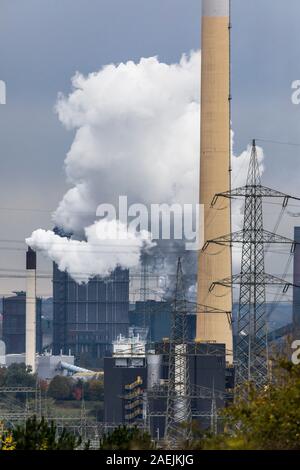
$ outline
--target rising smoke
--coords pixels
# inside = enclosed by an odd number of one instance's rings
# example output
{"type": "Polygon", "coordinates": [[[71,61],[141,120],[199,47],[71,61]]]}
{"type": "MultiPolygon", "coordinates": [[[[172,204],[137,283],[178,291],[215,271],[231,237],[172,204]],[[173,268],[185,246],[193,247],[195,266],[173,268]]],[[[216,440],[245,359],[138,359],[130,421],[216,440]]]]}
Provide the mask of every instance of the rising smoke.
{"type": "MultiPolygon", "coordinates": [[[[178,64],[167,65],[156,58],[141,59],[139,63],[130,62],[107,66],[85,77],[78,73],[72,80],[73,89],[68,97],[59,95],[56,110],[60,121],[67,129],[76,131],[75,138],[65,160],[65,169],[67,180],[71,187],[64,196],[53,216],[54,224],[67,232],[72,232],[77,240],[63,239],[51,231],[37,230],[25,241],[34,249],[43,253],[50,259],[56,262],[61,270],[67,270],[77,282],[85,282],[94,275],[105,276],[117,266],[128,267],[138,267],[140,254],[144,247],[150,249],[149,234],[127,233],[126,227],[121,227],[130,243],[128,253],[121,253],[123,246],[112,245],[109,235],[99,243],[97,227],[103,223],[96,219],[96,210],[99,204],[106,203],[117,205],[119,196],[127,195],[129,204],[138,203],[149,205],[155,203],[167,203],[194,204],[198,202],[199,187],[200,71],[201,52],[193,52],[188,56],[184,55],[178,64]],[[99,253],[94,256],[95,244],[99,253]]],[[[233,177],[237,184],[244,184],[248,152],[244,153],[239,157],[233,157],[233,177]]],[[[183,250],[183,242],[170,242],[166,251],[166,267],[174,265],[175,253],[183,250]],[[167,252],[172,252],[171,259],[167,252]]],[[[196,253],[190,253],[187,268],[196,272],[196,253]]],[[[234,225],[238,224],[241,218],[239,205],[235,210],[234,225]]],[[[157,250],[163,251],[158,241],[157,250]]]]}
{"type": "Polygon", "coordinates": [[[115,220],[109,221],[104,219],[96,222],[85,229],[85,240],[81,241],[59,236],[52,231],[36,230],[26,241],[33,249],[43,253],[58,265],[59,270],[68,272],[73,279],[80,284],[85,283],[96,275],[107,276],[118,266],[129,269],[135,267],[139,264],[140,254],[142,250],[147,251],[156,245],[151,240],[151,236],[148,232],[142,231],[138,233],[132,231],[120,222],[115,220]]]}

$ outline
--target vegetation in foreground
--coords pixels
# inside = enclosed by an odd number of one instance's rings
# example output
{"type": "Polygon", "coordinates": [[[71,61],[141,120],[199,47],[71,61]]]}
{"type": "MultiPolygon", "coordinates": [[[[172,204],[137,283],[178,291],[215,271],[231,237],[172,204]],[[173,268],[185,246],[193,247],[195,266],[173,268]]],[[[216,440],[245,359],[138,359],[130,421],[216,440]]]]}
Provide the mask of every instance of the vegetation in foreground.
{"type": "Polygon", "coordinates": [[[154,445],[149,434],[142,431],[137,428],[128,428],[125,426],[117,428],[111,433],[104,435],[100,443],[100,450],[152,450],[154,447],[154,445]]]}
{"type": "MultiPolygon", "coordinates": [[[[195,427],[193,441],[182,444],[181,449],[198,450],[300,450],[300,366],[296,366],[287,361],[281,360],[273,371],[273,383],[261,391],[256,391],[248,386],[250,400],[237,402],[223,411],[224,432],[215,436],[201,433],[195,427]]],[[[72,450],[78,447],[88,449],[88,443],[82,445],[81,440],[64,430],[59,437],[54,424],[49,424],[43,419],[39,421],[35,418],[27,420],[26,426],[19,426],[14,430],[4,432],[0,440],[0,450],[72,450]]],[[[154,449],[150,436],[137,428],[121,427],[104,436],[99,445],[99,450],[133,450],[154,449]]]]}
{"type": "Polygon", "coordinates": [[[204,438],[200,443],[200,448],[206,449],[231,450],[300,450],[300,365],[296,366],[286,360],[281,360],[273,371],[274,382],[263,390],[258,392],[250,388],[250,399],[246,401],[239,401],[224,411],[225,432],[215,437],[204,438]]]}
{"type": "Polygon", "coordinates": [[[0,440],[0,449],[4,451],[21,450],[73,450],[77,448],[81,445],[81,440],[65,430],[58,437],[56,427],[53,422],[48,424],[43,417],[40,421],[35,417],[27,419],[25,426],[21,425],[18,426],[12,430],[4,432],[0,440]]]}

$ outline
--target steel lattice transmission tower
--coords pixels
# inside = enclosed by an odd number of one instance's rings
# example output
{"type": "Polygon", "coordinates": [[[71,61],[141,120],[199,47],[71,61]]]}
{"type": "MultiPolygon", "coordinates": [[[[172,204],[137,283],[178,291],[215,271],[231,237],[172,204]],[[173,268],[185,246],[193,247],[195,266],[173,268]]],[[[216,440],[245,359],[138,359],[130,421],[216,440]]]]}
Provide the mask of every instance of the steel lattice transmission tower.
{"type": "Polygon", "coordinates": [[[239,302],[237,341],[235,354],[237,362],[236,381],[238,385],[242,384],[245,380],[249,381],[254,380],[256,384],[263,384],[268,376],[267,332],[266,293],[266,286],[264,282],[265,270],[265,260],[263,236],[263,216],[262,197],[257,190],[261,185],[260,173],[255,143],[253,143],[246,185],[243,232],[242,256],[241,265],[241,280],[239,302]],[[246,282],[249,276],[252,283],[246,282]]]}
{"type": "Polygon", "coordinates": [[[283,198],[283,209],[287,206],[289,199],[299,199],[269,188],[262,186],[257,155],[256,143],[254,139],[251,153],[246,185],[233,190],[215,195],[212,203],[213,207],[219,197],[230,198],[243,197],[245,201],[243,230],[207,242],[203,248],[205,251],[211,243],[226,246],[235,243],[242,243],[241,273],[230,278],[217,281],[211,284],[210,292],[218,285],[230,287],[234,284],[240,285],[239,306],[237,328],[237,337],[234,356],[236,365],[236,386],[240,386],[246,383],[251,383],[260,388],[268,382],[268,339],[266,305],[266,285],[278,286],[283,285],[285,293],[291,284],[284,280],[280,279],[265,272],[265,244],[291,244],[291,254],[295,248],[295,242],[287,238],[265,230],[263,224],[263,198],[283,198]]]}
{"type": "Polygon", "coordinates": [[[176,448],[179,443],[191,439],[191,427],[192,419],[189,366],[188,343],[188,328],[187,324],[188,302],[185,297],[185,291],[181,260],[179,257],[177,268],[175,297],[174,302],[172,330],[169,348],[169,363],[168,386],[165,440],[170,448],[176,448]]]}

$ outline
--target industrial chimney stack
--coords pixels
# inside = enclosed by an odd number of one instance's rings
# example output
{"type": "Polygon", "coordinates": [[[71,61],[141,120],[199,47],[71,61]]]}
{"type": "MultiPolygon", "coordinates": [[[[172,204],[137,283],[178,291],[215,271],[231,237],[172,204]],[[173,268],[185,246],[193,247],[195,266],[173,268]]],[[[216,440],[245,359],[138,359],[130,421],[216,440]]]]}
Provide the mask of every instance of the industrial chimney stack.
{"type": "MultiPolygon", "coordinates": [[[[230,7],[229,0],[202,0],[202,41],[201,100],[201,150],[200,173],[200,202],[204,207],[204,242],[231,233],[231,223],[230,202],[223,199],[212,209],[211,203],[215,194],[228,191],[230,187],[230,87],[230,7]]],[[[232,308],[232,298],[230,289],[218,287],[217,291],[209,292],[210,285],[214,282],[231,276],[231,247],[219,247],[216,254],[208,250],[199,253],[198,276],[198,303],[204,305],[230,312],[232,308]]],[[[215,314],[209,314],[199,311],[197,319],[197,341],[225,343],[227,351],[232,351],[232,333],[230,324],[226,315],[221,313],[215,314]]],[[[232,361],[232,356],[227,354],[228,361],[232,361]]]]}
{"type": "Polygon", "coordinates": [[[29,246],[26,256],[26,325],[26,366],[31,366],[33,374],[36,370],[36,253],[29,246]]]}

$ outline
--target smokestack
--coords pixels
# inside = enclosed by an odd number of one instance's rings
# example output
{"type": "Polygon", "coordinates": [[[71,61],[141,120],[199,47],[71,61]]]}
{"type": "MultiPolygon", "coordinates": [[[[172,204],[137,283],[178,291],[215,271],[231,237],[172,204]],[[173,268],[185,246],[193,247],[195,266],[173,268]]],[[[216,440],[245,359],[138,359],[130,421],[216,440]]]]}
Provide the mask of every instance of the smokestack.
{"type": "Polygon", "coordinates": [[[31,366],[33,374],[36,370],[36,252],[29,247],[26,256],[26,273],[27,271],[26,280],[26,366],[31,366]]]}
{"type": "MultiPolygon", "coordinates": [[[[221,198],[215,207],[211,208],[212,199],[216,193],[224,192],[230,190],[230,162],[231,158],[230,139],[230,35],[229,0],[203,0],[202,11],[202,41],[201,100],[201,150],[200,173],[200,204],[204,204],[204,241],[211,240],[231,232],[231,223],[230,202],[221,198]]],[[[198,303],[204,305],[231,312],[232,308],[232,297],[230,289],[218,287],[217,291],[209,292],[209,288],[212,282],[231,276],[231,247],[218,247],[213,254],[210,248],[199,254],[198,267],[198,303]]],[[[232,351],[232,331],[226,314],[206,314],[200,311],[197,317],[197,341],[225,343],[227,351],[232,351]]],[[[232,362],[232,355],[227,355],[227,361],[232,362]]]]}

